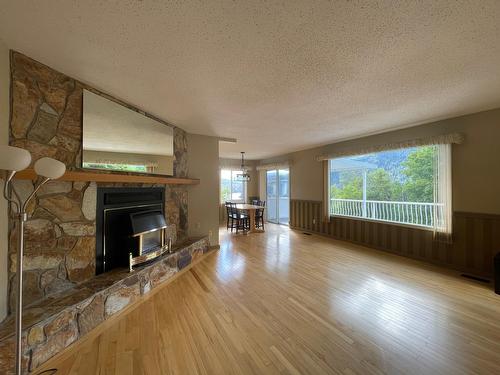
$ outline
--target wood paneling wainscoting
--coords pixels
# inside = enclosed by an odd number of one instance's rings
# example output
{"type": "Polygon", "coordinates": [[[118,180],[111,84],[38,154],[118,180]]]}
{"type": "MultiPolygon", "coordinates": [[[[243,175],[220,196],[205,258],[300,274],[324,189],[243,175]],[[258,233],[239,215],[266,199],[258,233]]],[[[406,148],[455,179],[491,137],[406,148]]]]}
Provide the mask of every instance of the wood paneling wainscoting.
{"type": "Polygon", "coordinates": [[[290,226],[295,229],[313,232],[397,254],[403,256],[429,262],[458,270],[473,275],[491,278],[493,271],[493,256],[500,251],[500,215],[460,212],[454,212],[454,227],[453,244],[447,244],[434,241],[432,231],[406,226],[360,219],[341,217],[331,217],[329,224],[323,220],[322,201],[294,200],[290,201],[290,226]]]}

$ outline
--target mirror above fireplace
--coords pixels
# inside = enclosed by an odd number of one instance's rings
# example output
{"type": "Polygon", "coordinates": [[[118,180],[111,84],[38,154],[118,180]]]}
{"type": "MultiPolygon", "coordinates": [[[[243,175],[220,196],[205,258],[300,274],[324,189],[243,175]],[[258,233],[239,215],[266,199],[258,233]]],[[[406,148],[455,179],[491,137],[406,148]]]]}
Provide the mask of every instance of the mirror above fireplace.
{"type": "Polygon", "coordinates": [[[83,98],[83,144],[82,167],[88,169],[96,169],[164,175],[173,176],[173,128],[169,126],[94,93],[84,89],[83,98]]]}

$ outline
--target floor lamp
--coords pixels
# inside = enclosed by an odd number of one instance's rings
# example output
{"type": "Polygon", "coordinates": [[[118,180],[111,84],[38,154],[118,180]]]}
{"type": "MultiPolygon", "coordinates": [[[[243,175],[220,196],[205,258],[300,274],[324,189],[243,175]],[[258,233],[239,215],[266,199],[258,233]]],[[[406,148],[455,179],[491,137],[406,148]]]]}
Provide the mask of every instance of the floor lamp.
{"type": "Polygon", "coordinates": [[[35,196],[40,187],[50,180],[59,178],[64,175],[66,168],[63,163],[54,159],[45,157],[40,159],[35,162],[34,167],[36,173],[43,178],[35,187],[34,190],[24,202],[16,191],[12,183],[13,178],[17,172],[27,168],[31,162],[31,154],[26,150],[20,148],[9,146],[0,146],[0,170],[6,171],[3,194],[5,199],[10,203],[15,214],[18,232],[17,264],[16,305],[15,327],[16,341],[16,354],[15,371],[16,375],[22,375],[22,319],[23,301],[22,297],[23,285],[23,277],[22,273],[23,267],[24,239],[24,224],[27,219],[27,214],[26,209],[29,203],[35,196]]]}

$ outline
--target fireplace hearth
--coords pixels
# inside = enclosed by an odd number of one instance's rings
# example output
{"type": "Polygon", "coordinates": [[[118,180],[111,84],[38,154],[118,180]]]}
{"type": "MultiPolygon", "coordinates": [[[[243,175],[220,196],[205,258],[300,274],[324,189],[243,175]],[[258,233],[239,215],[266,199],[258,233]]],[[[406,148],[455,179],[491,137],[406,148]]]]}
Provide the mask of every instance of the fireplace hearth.
{"type": "Polygon", "coordinates": [[[107,272],[115,268],[122,268],[126,267],[132,270],[132,266],[149,261],[163,254],[171,249],[171,242],[166,237],[167,224],[165,220],[164,211],[165,188],[97,188],[96,242],[96,274],[107,272]]]}
{"type": "MultiPolygon", "coordinates": [[[[208,237],[192,238],[174,245],[172,253],[168,253],[152,262],[138,266],[132,274],[126,269],[115,269],[95,277],[66,290],[27,306],[24,311],[23,337],[27,338],[24,344],[23,365],[27,374],[70,345],[74,343],[105,321],[138,301],[140,297],[173,279],[183,269],[202,259],[210,250],[208,237]]],[[[10,316],[0,324],[0,369],[4,370],[14,368],[12,349],[14,345],[13,325],[15,320],[10,316]]]]}

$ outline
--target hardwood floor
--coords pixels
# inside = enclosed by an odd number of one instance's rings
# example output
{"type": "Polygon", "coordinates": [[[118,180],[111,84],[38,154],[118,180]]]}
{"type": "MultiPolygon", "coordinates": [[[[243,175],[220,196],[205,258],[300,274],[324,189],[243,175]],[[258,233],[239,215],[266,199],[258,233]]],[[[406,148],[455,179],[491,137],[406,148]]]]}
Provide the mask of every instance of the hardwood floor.
{"type": "Polygon", "coordinates": [[[264,234],[231,236],[221,229],[221,249],[132,310],[116,319],[97,335],[75,345],[42,368],[57,367],[60,374],[285,374],[473,374],[500,374],[500,296],[495,295],[490,286],[461,278],[455,273],[409,259],[314,235],[309,236],[269,223],[264,234]]]}

